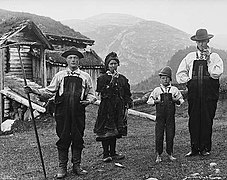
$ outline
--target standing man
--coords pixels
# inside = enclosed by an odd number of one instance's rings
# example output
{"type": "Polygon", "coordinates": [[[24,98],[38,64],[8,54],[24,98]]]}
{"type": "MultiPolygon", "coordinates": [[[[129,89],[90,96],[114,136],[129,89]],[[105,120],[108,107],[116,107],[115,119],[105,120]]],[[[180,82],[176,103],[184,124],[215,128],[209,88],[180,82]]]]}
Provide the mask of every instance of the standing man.
{"type": "Polygon", "coordinates": [[[78,175],[82,175],[87,172],[80,168],[81,160],[81,154],[84,147],[84,142],[83,138],[85,127],[85,107],[92,103],[96,100],[93,87],[91,78],[89,74],[80,70],[78,66],[79,66],[79,59],[83,58],[83,54],[73,47],[62,54],[62,57],[66,58],[66,61],[68,65],[68,68],[57,73],[53,78],[49,86],[45,88],[41,89],[34,89],[30,87],[25,87],[26,92],[31,92],[38,95],[44,95],[50,93],[55,93],[55,111],[56,129],[57,135],[59,139],[56,143],[58,151],[59,167],[57,175],[58,179],[64,178],[67,173],[68,151],[71,144],[72,158],[73,168],[73,172],[78,175]]]}
{"type": "Polygon", "coordinates": [[[186,157],[193,156],[200,154],[206,156],[210,154],[212,142],[211,140],[212,136],[212,130],[213,120],[215,116],[215,112],[217,107],[217,103],[219,96],[219,79],[223,72],[223,62],[217,53],[212,52],[208,44],[213,35],[209,34],[206,29],[199,29],[194,36],[191,37],[191,40],[196,42],[197,46],[197,51],[189,53],[182,61],[179,66],[178,70],[176,74],[176,79],[178,83],[187,83],[188,93],[188,104],[189,124],[189,128],[191,143],[191,151],[185,155],[186,157]]]}

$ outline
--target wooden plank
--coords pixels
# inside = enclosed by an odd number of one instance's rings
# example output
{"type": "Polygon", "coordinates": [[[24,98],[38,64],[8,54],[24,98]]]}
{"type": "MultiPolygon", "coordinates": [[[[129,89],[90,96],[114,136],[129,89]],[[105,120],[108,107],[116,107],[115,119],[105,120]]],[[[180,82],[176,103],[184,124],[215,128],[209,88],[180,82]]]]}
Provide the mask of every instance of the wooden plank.
{"type": "MultiPolygon", "coordinates": [[[[28,107],[29,107],[29,103],[28,100],[10,91],[6,89],[4,89],[0,91],[1,94],[3,94],[11,99],[16,101],[28,107]]],[[[33,109],[43,113],[46,112],[46,109],[43,107],[36,104],[32,102],[32,107],[33,109]]]]}
{"type": "MultiPolygon", "coordinates": [[[[134,110],[130,109],[128,110],[128,114],[129,114],[141,117],[146,118],[150,120],[155,121],[156,117],[156,116],[146,113],[134,110]]],[[[100,104],[100,100],[98,100],[93,104],[98,105],[100,104]]]]}
{"type": "MultiPolygon", "coordinates": [[[[0,89],[1,91],[4,87],[4,65],[5,61],[4,56],[4,49],[0,49],[0,89]]],[[[0,94],[0,127],[1,127],[1,123],[3,122],[4,109],[3,102],[3,96],[4,95],[0,94]]],[[[1,132],[1,128],[0,129],[1,132]]]]}

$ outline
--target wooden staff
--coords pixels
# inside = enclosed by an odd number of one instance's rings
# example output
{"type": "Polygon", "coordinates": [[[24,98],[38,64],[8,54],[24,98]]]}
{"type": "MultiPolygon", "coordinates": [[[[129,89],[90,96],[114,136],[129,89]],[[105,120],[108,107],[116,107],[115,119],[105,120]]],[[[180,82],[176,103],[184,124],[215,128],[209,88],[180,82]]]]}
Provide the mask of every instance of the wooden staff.
{"type": "MultiPolygon", "coordinates": [[[[43,158],[41,148],[38,134],[35,120],[33,112],[32,104],[31,103],[30,95],[31,94],[27,93],[28,103],[29,101],[29,106],[31,113],[31,115],[32,119],[35,132],[37,142],[38,146],[38,148],[40,156],[43,169],[45,180],[46,178],[46,174],[43,158]]],[[[26,87],[27,85],[26,76],[23,64],[21,57],[20,50],[20,45],[18,45],[18,50],[19,58],[20,62],[23,75],[24,83],[26,87]]]]}

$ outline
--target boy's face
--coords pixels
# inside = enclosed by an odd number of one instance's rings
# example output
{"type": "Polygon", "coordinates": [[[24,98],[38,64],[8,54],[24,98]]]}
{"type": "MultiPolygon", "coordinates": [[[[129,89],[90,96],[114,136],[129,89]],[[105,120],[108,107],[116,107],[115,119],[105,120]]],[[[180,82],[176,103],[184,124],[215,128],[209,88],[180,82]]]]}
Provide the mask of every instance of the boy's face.
{"type": "Polygon", "coordinates": [[[166,76],[160,76],[160,81],[163,86],[168,86],[170,83],[170,78],[166,76]]]}

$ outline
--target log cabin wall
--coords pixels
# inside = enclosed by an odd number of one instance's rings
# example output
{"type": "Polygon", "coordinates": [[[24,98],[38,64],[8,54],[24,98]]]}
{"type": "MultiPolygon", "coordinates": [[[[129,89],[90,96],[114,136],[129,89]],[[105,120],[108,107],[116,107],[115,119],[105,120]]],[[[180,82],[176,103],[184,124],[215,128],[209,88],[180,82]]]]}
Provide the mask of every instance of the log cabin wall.
{"type": "MultiPolygon", "coordinates": [[[[23,78],[22,68],[21,67],[18,50],[17,48],[10,48],[9,51],[9,56],[10,58],[5,60],[7,61],[4,63],[7,64],[7,70],[5,74],[6,76],[10,76],[12,75],[17,76],[23,78]]],[[[26,75],[26,78],[32,80],[33,78],[33,74],[32,61],[30,55],[29,57],[29,52],[30,48],[24,46],[20,48],[20,51],[21,57],[25,71],[26,75]]]]}

